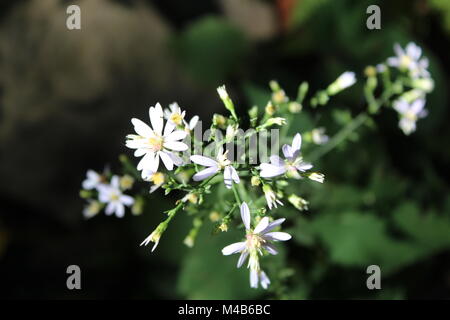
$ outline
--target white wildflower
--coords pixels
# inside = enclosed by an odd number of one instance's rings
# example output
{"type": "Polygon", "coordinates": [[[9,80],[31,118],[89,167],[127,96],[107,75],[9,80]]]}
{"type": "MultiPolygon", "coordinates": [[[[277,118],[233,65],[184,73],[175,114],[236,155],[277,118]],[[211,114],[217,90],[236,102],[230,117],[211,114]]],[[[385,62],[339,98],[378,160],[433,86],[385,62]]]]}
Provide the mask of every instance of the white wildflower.
{"type": "Polygon", "coordinates": [[[399,69],[405,71],[409,71],[410,75],[414,78],[421,77],[429,77],[430,75],[428,71],[429,61],[425,56],[421,58],[422,54],[422,49],[414,43],[410,41],[407,45],[404,50],[398,43],[394,45],[394,49],[396,56],[388,58],[387,62],[389,66],[397,67],[399,69]]]}
{"type": "Polygon", "coordinates": [[[105,213],[108,215],[115,213],[116,216],[120,218],[124,216],[125,210],[125,206],[130,206],[134,204],[134,200],[131,196],[123,194],[120,188],[120,182],[118,176],[112,176],[110,185],[100,185],[98,188],[99,194],[99,198],[100,202],[108,204],[105,209],[105,213]]]}
{"type": "Polygon", "coordinates": [[[262,218],[255,228],[251,230],[251,219],[249,207],[244,201],[240,208],[241,217],[246,230],[246,241],[231,244],[222,249],[223,255],[229,255],[237,253],[241,253],[237,265],[238,268],[242,266],[249,256],[249,261],[247,267],[250,268],[250,281],[251,287],[258,287],[258,278],[264,288],[266,288],[270,282],[260,268],[259,261],[259,255],[263,254],[262,250],[266,250],[269,254],[276,255],[278,252],[271,242],[274,241],[286,241],[292,238],[290,234],[283,232],[271,232],[274,228],[282,224],[285,220],[284,218],[269,222],[269,218],[267,217],[262,218]]]}
{"type": "Polygon", "coordinates": [[[87,173],[87,177],[82,183],[82,185],[83,189],[88,190],[97,189],[100,185],[104,183],[104,176],[98,173],[93,170],[88,170],[87,173]]]}
{"type": "Polygon", "coordinates": [[[160,157],[167,170],[173,170],[174,165],[181,165],[182,161],[179,157],[175,155],[172,151],[184,151],[188,149],[187,145],[180,141],[186,137],[187,133],[182,130],[175,130],[175,124],[169,120],[164,128],[163,111],[159,103],[154,107],[150,107],[149,114],[152,128],[139,119],[133,118],[132,122],[137,135],[129,135],[126,146],[132,149],[136,149],[134,155],[137,157],[143,157],[136,168],[140,170],[148,169],[154,172],[158,171],[160,157]]]}
{"type": "Polygon", "coordinates": [[[276,194],[268,184],[264,185],[262,189],[263,189],[264,195],[269,209],[271,210],[273,206],[274,207],[277,208],[277,204],[282,205],[284,204],[278,199],[276,194]]]}
{"type": "Polygon", "coordinates": [[[277,155],[272,155],[270,158],[270,163],[263,163],[259,166],[261,171],[260,176],[264,178],[270,178],[281,175],[287,173],[287,174],[296,178],[300,178],[299,172],[305,172],[313,167],[311,164],[304,162],[300,155],[301,143],[302,141],[301,136],[298,132],[293,139],[292,145],[284,145],[282,149],[283,153],[285,157],[285,161],[277,155]]]}
{"type": "Polygon", "coordinates": [[[231,188],[233,183],[239,183],[240,181],[238,174],[235,168],[231,165],[231,161],[227,157],[228,150],[223,154],[223,148],[221,148],[218,153],[216,160],[211,158],[199,155],[194,155],[190,157],[191,161],[197,164],[208,167],[196,173],[193,177],[193,181],[200,181],[206,179],[211,176],[222,170],[223,170],[224,182],[227,188],[231,188]]]}
{"type": "Polygon", "coordinates": [[[425,103],[425,99],[418,99],[410,103],[406,102],[406,101],[402,99],[400,100],[396,100],[393,105],[394,109],[399,113],[400,117],[399,126],[406,135],[410,134],[416,130],[416,123],[418,119],[426,117],[427,113],[427,109],[424,109],[425,103]]]}
{"type": "Polygon", "coordinates": [[[168,120],[168,121],[176,126],[179,126],[183,124],[186,111],[182,111],[177,102],[173,102],[175,103],[170,104],[168,109],[164,109],[164,118],[168,120]]]}

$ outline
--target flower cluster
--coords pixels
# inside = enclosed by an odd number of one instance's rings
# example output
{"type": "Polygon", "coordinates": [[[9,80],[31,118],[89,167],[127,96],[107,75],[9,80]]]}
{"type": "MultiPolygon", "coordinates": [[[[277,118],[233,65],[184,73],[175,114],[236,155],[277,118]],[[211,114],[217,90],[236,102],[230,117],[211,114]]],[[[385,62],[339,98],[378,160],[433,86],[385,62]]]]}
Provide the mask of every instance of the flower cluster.
{"type": "Polygon", "coordinates": [[[308,210],[309,202],[297,193],[301,184],[316,182],[318,187],[325,181],[325,175],[312,169],[316,160],[337,146],[384,106],[393,107],[400,115],[400,127],[408,135],[416,129],[416,121],[426,116],[425,95],[432,90],[433,83],[428,70],[428,61],[422,57],[421,49],[414,44],[409,44],[404,51],[399,45],[395,46],[396,56],[388,59],[386,64],[366,68],[365,72],[367,79],[364,92],[368,105],[368,112],[363,112],[352,120],[351,113],[336,113],[336,121],[344,127],[331,137],[323,126],[298,132],[300,128],[290,128],[307,108],[317,108],[325,105],[337,94],[355,84],[357,80],[355,72],[345,71],[329,85],[307,98],[309,86],[305,81],[299,86],[297,97],[292,100],[275,80],[270,82],[271,98],[264,106],[254,106],[248,110],[248,119],[237,114],[234,103],[225,87],[221,86],[217,91],[229,115],[214,114],[211,126],[202,134],[202,123],[197,115],[188,121],[184,110],[175,102],[164,108],[159,103],[149,108],[149,124],[134,117],[131,121],[135,132],[126,137],[126,146],[134,151],[134,156],[140,159],[136,166],[124,154],[120,158],[126,174],[122,176],[88,171],[81,195],[89,201],[83,213],[87,217],[92,217],[104,208],[107,215],[124,216],[126,206],[135,214],[140,213],[148,197],[148,191],[132,197],[123,192],[132,188],[135,180],[143,184],[150,183],[150,194],[161,188],[166,195],[173,192],[179,197],[172,209],[165,212],[166,217],[140,245],[145,246],[153,242],[152,251],[156,249],[163,235],[178,212],[183,211],[194,217],[192,227],[183,241],[189,247],[194,246],[197,235],[209,219],[213,226],[213,234],[227,231],[240,223],[236,216],[238,209],[245,231],[245,240],[230,245],[222,249],[223,256],[240,253],[237,265],[238,269],[248,260],[247,266],[250,271],[250,287],[267,289],[271,282],[261,266],[261,258],[279,253],[273,243],[291,239],[291,235],[278,230],[291,212],[308,210]],[[383,84],[382,90],[378,86],[378,76],[383,84]],[[396,76],[391,79],[391,70],[396,76]]]}
{"type": "Polygon", "coordinates": [[[433,90],[434,84],[428,69],[429,65],[428,59],[422,55],[422,49],[414,43],[410,41],[404,49],[397,43],[394,47],[395,56],[388,58],[386,64],[381,64],[377,65],[376,69],[382,76],[387,88],[387,92],[392,91],[392,94],[403,92],[393,101],[392,107],[399,114],[399,127],[407,136],[416,130],[416,122],[420,119],[426,117],[427,113],[425,106],[425,96],[433,90]],[[390,68],[399,72],[399,78],[391,83],[390,74],[390,68]],[[408,86],[411,90],[403,90],[408,86]]]}
{"type": "Polygon", "coordinates": [[[130,207],[135,203],[134,197],[124,194],[124,191],[132,188],[134,183],[134,178],[128,175],[121,176],[113,175],[107,174],[109,173],[100,174],[92,170],[88,170],[86,179],[82,183],[83,188],[81,192],[82,196],[87,199],[88,204],[83,211],[84,218],[90,218],[96,215],[105,207],[105,214],[110,215],[115,214],[118,218],[122,218],[125,213],[125,206],[130,207]]]}

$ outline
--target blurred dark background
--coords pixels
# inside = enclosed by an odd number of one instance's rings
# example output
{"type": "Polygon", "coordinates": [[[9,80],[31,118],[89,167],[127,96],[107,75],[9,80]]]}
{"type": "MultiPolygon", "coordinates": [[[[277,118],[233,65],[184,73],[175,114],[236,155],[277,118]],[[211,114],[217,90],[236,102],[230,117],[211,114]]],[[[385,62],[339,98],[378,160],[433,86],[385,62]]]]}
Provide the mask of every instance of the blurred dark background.
{"type": "MultiPolygon", "coordinates": [[[[375,1],[325,0],[117,1],[23,1],[1,1],[0,8],[0,293],[2,298],[74,299],[135,298],[327,298],[450,298],[450,200],[449,193],[450,127],[448,123],[450,0],[375,1]],[[215,112],[224,112],[215,91],[217,85],[226,84],[241,112],[269,95],[268,82],[276,78],[290,96],[295,96],[298,84],[307,79],[313,91],[324,88],[344,70],[353,70],[361,80],[365,65],[380,63],[393,54],[394,42],[405,44],[410,41],[418,43],[430,60],[435,89],[427,101],[429,116],[418,122],[418,131],[407,138],[398,128],[396,113],[386,110],[374,118],[375,128],[362,130],[354,139],[320,161],[316,166],[327,175],[327,184],[310,193],[311,213],[297,213],[299,221],[290,227],[300,240],[291,243],[283,257],[293,274],[268,293],[248,289],[247,272],[234,270],[234,261],[223,261],[218,248],[229,242],[229,237],[212,237],[206,229],[194,249],[189,249],[181,243],[192,221],[188,216],[179,215],[154,254],[138,245],[153,229],[176,198],[153,195],[141,216],[126,215],[123,219],[101,215],[86,221],[81,214],[84,202],[79,196],[80,185],[87,169],[102,170],[106,163],[117,169],[119,153],[132,154],[124,146],[124,136],[131,132],[131,117],[146,118],[148,107],[159,101],[164,105],[176,101],[188,111],[188,117],[198,114],[206,120],[215,112]],[[365,286],[365,266],[379,262],[386,271],[380,292],[369,292],[365,286]],[[72,264],[80,265],[82,272],[82,291],[66,289],[66,267],[72,264]],[[70,3],[81,6],[82,29],[70,31],[66,28],[66,8],[70,3]],[[366,29],[366,7],[378,3],[382,14],[382,30],[366,29]]],[[[334,108],[357,114],[365,107],[360,83],[340,97],[319,117],[313,111],[310,123],[327,127],[330,135],[339,130],[332,118],[334,108]]]]}

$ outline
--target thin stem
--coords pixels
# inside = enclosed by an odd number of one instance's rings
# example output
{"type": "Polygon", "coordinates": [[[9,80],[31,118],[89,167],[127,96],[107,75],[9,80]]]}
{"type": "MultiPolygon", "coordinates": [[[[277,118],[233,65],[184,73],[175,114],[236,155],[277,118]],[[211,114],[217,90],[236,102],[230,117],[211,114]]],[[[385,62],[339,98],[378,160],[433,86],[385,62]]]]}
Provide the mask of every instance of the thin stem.
{"type": "Polygon", "coordinates": [[[309,161],[313,162],[320,158],[332,150],[345,140],[353,131],[366,122],[369,117],[367,113],[363,112],[355,118],[348,124],[343,128],[326,144],[322,147],[318,149],[314,152],[311,155],[308,159],[309,161]]]}
{"type": "Polygon", "coordinates": [[[232,183],[232,190],[237,203],[240,205],[242,204],[242,203],[237,190],[236,188],[236,184],[234,183],[232,183]]]}

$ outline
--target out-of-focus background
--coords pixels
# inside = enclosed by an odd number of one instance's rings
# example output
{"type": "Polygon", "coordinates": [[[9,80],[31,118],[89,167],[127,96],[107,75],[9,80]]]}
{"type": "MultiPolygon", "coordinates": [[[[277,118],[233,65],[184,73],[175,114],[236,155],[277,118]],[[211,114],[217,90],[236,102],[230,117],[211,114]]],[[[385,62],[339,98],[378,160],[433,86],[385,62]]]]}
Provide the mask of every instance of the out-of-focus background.
{"type": "MultiPolygon", "coordinates": [[[[446,0],[363,1],[331,0],[112,1],[103,0],[85,1],[30,0],[26,1],[1,1],[0,9],[0,296],[4,298],[87,298],[193,298],[239,299],[244,298],[282,298],[286,299],[357,298],[403,299],[410,298],[450,298],[450,225],[449,168],[450,158],[449,93],[450,2],[446,0]],[[100,215],[88,220],[82,218],[83,200],[79,198],[79,189],[87,169],[102,170],[106,164],[117,169],[119,153],[132,154],[124,146],[124,136],[132,131],[130,117],[146,118],[148,107],[159,101],[165,106],[175,100],[192,115],[198,114],[207,120],[215,112],[223,112],[214,88],[226,83],[241,112],[269,96],[269,80],[277,79],[289,95],[295,96],[298,84],[307,79],[313,91],[324,88],[344,70],[353,70],[362,81],[365,65],[380,63],[392,55],[394,42],[404,43],[415,41],[430,60],[435,89],[427,101],[428,117],[419,121],[417,132],[408,137],[398,130],[396,112],[385,110],[374,119],[375,128],[360,130],[351,141],[321,159],[315,166],[327,175],[327,184],[303,190],[310,203],[310,212],[296,214],[295,222],[287,226],[294,237],[277,258],[281,266],[270,271],[278,279],[268,292],[248,289],[248,271],[235,269],[235,260],[221,256],[219,248],[237,239],[229,234],[210,235],[210,225],[204,227],[194,248],[187,248],[182,242],[192,222],[190,217],[180,214],[165,234],[156,253],[138,245],[153,229],[176,198],[154,194],[140,217],[128,214],[122,219],[100,215]],[[382,290],[369,291],[366,287],[366,266],[380,264],[382,273],[382,290]],[[80,265],[82,272],[82,291],[66,289],[66,267],[72,264],[80,265]],[[82,29],[70,31],[66,28],[66,9],[71,3],[81,6],[82,29]],[[366,27],[366,9],[371,3],[381,6],[382,29],[370,31],[366,27]]],[[[355,114],[364,109],[362,85],[358,84],[321,110],[322,116],[310,113],[311,124],[325,126],[331,135],[339,129],[333,119],[336,110],[348,110],[355,114]]]]}

